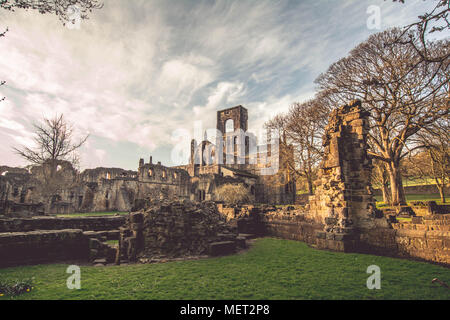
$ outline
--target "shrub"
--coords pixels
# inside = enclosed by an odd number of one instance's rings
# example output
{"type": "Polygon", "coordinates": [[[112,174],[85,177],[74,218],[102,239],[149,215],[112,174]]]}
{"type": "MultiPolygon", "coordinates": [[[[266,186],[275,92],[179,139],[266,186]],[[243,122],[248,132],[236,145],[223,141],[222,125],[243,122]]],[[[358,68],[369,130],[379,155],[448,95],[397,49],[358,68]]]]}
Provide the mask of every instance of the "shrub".
{"type": "Polygon", "coordinates": [[[216,190],[216,195],[217,199],[224,202],[228,205],[235,205],[253,202],[254,198],[246,187],[242,184],[225,184],[221,186],[216,190]]]}

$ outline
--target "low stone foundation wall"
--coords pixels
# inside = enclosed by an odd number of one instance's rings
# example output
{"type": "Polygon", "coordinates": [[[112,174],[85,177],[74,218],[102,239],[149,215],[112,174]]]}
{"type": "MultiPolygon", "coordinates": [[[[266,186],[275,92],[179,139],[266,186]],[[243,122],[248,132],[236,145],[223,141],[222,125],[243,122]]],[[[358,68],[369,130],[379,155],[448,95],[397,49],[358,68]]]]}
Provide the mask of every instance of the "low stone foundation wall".
{"type": "MultiPolygon", "coordinates": [[[[414,186],[404,186],[403,189],[404,187],[405,194],[422,194],[427,195],[432,194],[436,194],[440,193],[436,185],[418,185],[414,186]]],[[[377,196],[381,196],[383,194],[382,193],[381,189],[375,189],[373,193],[377,196]]],[[[446,187],[445,189],[445,193],[448,194],[450,193],[450,187],[446,187]]]]}
{"type": "Polygon", "coordinates": [[[74,229],[80,229],[84,231],[98,231],[113,230],[117,229],[124,224],[126,220],[126,216],[103,216],[99,217],[73,217],[67,218],[45,217],[19,218],[0,219],[0,233],[9,232],[23,232],[39,230],[51,230],[74,229]]]}
{"type": "Polygon", "coordinates": [[[88,247],[88,238],[84,236],[82,230],[76,229],[69,229],[65,230],[52,230],[24,232],[0,233],[0,267],[5,267],[19,265],[44,263],[77,260],[87,261],[89,252],[88,247]]]}
{"type": "MultiPolygon", "coordinates": [[[[353,234],[337,234],[323,231],[325,226],[308,219],[308,214],[298,208],[284,209],[274,209],[275,211],[255,207],[250,211],[246,210],[248,215],[239,215],[237,223],[239,233],[251,233],[261,236],[272,236],[284,239],[303,241],[319,249],[323,249],[346,252],[354,252],[423,260],[450,266],[450,214],[437,214],[413,217],[412,221],[392,223],[383,228],[384,222],[373,228],[364,230],[358,230],[353,234]]],[[[237,208],[235,212],[241,212],[237,208]]]]}
{"type": "Polygon", "coordinates": [[[267,235],[285,239],[301,241],[311,244],[316,244],[317,232],[323,230],[323,225],[320,225],[309,222],[292,220],[275,220],[271,219],[265,221],[265,227],[267,231],[267,235]]]}

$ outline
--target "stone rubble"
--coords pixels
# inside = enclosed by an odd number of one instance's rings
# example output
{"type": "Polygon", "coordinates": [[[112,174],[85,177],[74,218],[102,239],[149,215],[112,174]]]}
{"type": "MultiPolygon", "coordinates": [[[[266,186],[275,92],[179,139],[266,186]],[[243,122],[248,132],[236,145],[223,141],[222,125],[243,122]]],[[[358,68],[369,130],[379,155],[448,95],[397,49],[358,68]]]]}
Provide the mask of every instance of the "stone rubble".
{"type": "Polygon", "coordinates": [[[242,244],[242,239],[237,239],[238,235],[235,227],[227,223],[226,217],[219,212],[215,203],[207,201],[196,203],[184,199],[184,201],[166,202],[162,201],[151,205],[147,208],[137,212],[131,213],[128,220],[120,231],[119,250],[116,259],[116,263],[128,261],[154,262],[163,259],[209,255],[221,255],[235,252],[237,246],[242,244]]]}

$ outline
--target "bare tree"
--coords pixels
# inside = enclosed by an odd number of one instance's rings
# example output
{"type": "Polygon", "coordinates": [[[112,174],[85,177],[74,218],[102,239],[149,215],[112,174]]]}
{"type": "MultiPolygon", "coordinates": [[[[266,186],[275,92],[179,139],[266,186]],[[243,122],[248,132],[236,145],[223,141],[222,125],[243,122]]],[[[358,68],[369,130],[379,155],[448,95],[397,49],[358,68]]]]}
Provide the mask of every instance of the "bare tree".
{"type": "MultiPolygon", "coordinates": [[[[448,17],[450,10],[450,0],[435,0],[435,6],[431,11],[419,16],[417,21],[404,27],[402,32],[399,37],[392,42],[393,45],[398,44],[405,44],[413,47],[423,61],[434,62],[443,61],[449,58],[449,52],[442,52],[438,55],[430,55],[428,51],[428,43],[427,39],[429,35],[435,33],[450,29],[450,22],[448,17]],[[404,38],[407,33],[408,37],[404,38]]],[[[393,0],[393,2],[398,2],[405,3],[404,0],[393,0]]]]}
{"type": "Polygon", "coordinates": [[[279,169],[276,175],[268,176],[266,178],[268,183],[275,187],[284,187],[286,192],[295,191],[295,186],[298,175],[295,168],[295,155],[294,157],[295,150],[289,138],[288,140],[287,127],[288,119],[287,115],[282,113],[277,115],[265,123],[264,126],[268,133],[270,142],[270,136],[275,133],[279,138],[279,144],[277,150],[269,149],[272,157],[277,157],[279,160],[279,169]]]}
{"type": "Polygon", "coordinates": [[[73,141],[73,129],[71,125],[66,122],[62,114],[51,119],[45,118],[43,123],[34,125],[36,135],[34,139],[36,147],[32,148],[24,146],[17,148],[13,148],[18,155],[35,165],[40,165],[49,167],[49,172],[45,176],[51,179],[54,177],[57,170],[58,163],[61,161],[68,161],[72,163],[77,159],[76,152],[86,141],[89,135],[84,136],[78,141],[74,143],[73,141]]]}
{"type": "Polygon", "coordinates": [[[92,12],[93,9],[100,9],[103,7],[103,3],[97,0],[0,0],[0,7],[10,11],[15,11],[16,9],[35,10],[42,14],[53,14],[57,15],[63,24],[69,23],[75,23],[72,10],[75,9],[79,10],[79,18],[84,19],[88,19],[88,13],[92,12]]]}
{"type": "Polygon", "coordinates": [[[281,138],[280,141],[280,151],[286,150],[289,153],[293,146],[294,157],[289,157],[289,154],[284,155],[288,160],[286,164],[291,173],[294,173],[296,177],[305,179],[309,194],[314,194],[313,182],[317,170],[317,166],[320,161],[322,154],[322,142],[323,130],[327,121],[328,108],[317,97],[303,103],[296,102],[292,104],[287,114],[279,114],[265,124],[266,129],[276,130],[281,138]]]}
{"type": "Polygon", "coordinates": [[[306,179],[308,188],[309,195],[314,193],[313,184],[318,165],[322,157],[322,139],[327,120],[328,111],[325,105],[321,104],[318,99],[314,99],[301,103],[295,103],[290,107],[288,127],[287,133],[295,148],[295,158],[297,166],[297,174],[306,179]]]}
{"type": "Polygon", "coordinates": [[[441,200],[444,204],[446,201],[445,190],[450,181],[450,131],[449,120],[448,117],[438,122],[430,128],[421,132],[417,138],[424,146],[424,150],[408,158],[407,161],[408,167],[410,167],[416,177],[427,178],[433,179],[436,186],[438,188],[441,200]]]}
{"type": "MultiPolygon", "coordinates": [[[[436,121],[449,113],[448,103],[449,59],[433,62],[423,60],[412,45],[391,45],[395,39],[399,38],[404,31],[398,29],[392,29],[373,35],[351,51],[349,55],[330,66],[327,72],[317,77],[316,82],[326,95],[337,105],[345,103],[356,98],[362,100],[365,107],[371,114],[370,120],[371,130],[369,134],[370,143],[373,147],[369,153],[375,158],[384,162],[390,178],[391,194],[393,204],[397,205],[406,203],[402,182],[400,167],[401,160],[410,152],[424,146],[412,144],[411,138],[424,128],[431,126],[436,121]]],[[[450,51],[450,40],[428,42],[428,53],[433,56],[450,51]]]]}
{"type": "MultiPolygon", "coordinates": [[[[0,38],[4,37],[7,32],[8,32],[8,28],[6,28],[5,31],[1,32],[0,33],[0,38]]],[[[0,80],[0,87],[3,86],[6,82],[7,81],[0,80]]],[[[1,97],[0,100],[0,102],[6,99],[4,98],[6,97],[1,97]]]]}
{"type": "Polygon", "coordinates": [[[379,186],[382,193],[383,201],[386,204],[390,204],[392,203],[390,194],[389,183],[389,176],[384,162],[377,160],[376,159],[373,163],[374,167],[374,170],[372,170],[371,175],[371,179],[374,184],[379,186]]]}

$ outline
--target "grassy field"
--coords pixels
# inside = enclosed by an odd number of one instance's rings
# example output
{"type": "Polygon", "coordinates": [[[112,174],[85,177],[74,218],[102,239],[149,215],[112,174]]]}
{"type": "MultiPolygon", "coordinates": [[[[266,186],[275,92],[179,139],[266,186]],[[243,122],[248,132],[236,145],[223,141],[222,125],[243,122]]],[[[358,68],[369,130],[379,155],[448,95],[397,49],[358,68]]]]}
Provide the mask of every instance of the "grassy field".
{"type": "MultiPolygon", "coordinates": [[[[70,290],[66,288],[66,264],[42,265],[0,269],[0,279],[13,279],[34,277],[34,289],[30,292],[16,297],[15,299],[446,299],[450,299],[450,290],[430,282],[436,277],[450,284],[450,269],[426,263],[361,254],[348,254],[315,250],[300,242],[267,238],[256,240],[249,251],[237,255],[193,261],[170,262],[159,264],[143,264],[101,267],[81,266],[81,290],[70,290]],[[366,282],[369,275],[366,271],[369,265],[378,265],[381,269],[381,290],[367,290],[366,282]]],[[[11,299],[4,295],[1,299],[11,299]]]]}
{"type": "Polygon", "coordinates": [[[89,213],[82,213],[64,214],[59,214],[55,216],[60,217],[81,217],[96,216],[100,216],[115,215],[117,214],[122,215],[126,215],[129,213],[127,212],[91,212],[89,213]]]}

